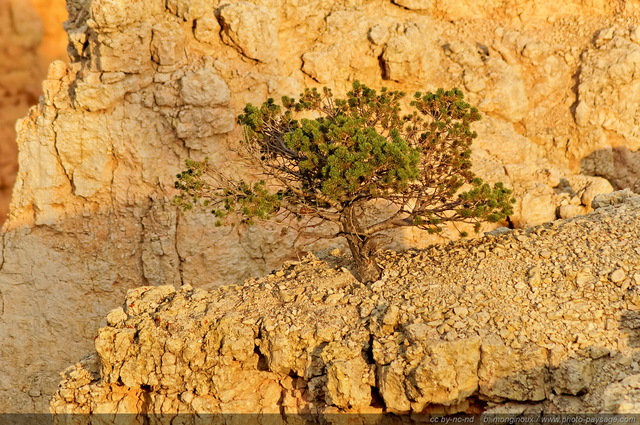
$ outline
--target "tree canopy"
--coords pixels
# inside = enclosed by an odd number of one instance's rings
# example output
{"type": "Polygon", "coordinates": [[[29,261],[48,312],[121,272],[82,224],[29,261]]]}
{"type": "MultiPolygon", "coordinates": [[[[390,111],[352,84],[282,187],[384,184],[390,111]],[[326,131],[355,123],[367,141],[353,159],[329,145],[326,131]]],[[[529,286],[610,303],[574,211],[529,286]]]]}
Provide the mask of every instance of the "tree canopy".
{"type": "Polygon", "coordinates": [[[471,143],[477,135],[469,126],[480,118],[479,112],[464,101],[464,94],[457,89],[415,94],[409,104],[410,113],[402,114],[401,105],[405,93],[382,88],[379,92],[355,81],[344,99],[336,98],[329,88],[305,90],[298,100],[283,96],[281,106],[271,98],[260,106],[246,105],[238,120],[245,130],[241,149],[261,175],[262,179],[252,182],[226,176],[207,161],[186,161],[187,169],[177,176],[176,187],[181,193],[175,199],[176,204],[187,210],[200,201],[211,207],[219,225],[224,224],[232,214],[248,224],[283,213],[292,214],[298,218],[325,224],[323,237],[346,239],[354,258],[360,281],[367,282],[378,280],[382,273],[375,259],[376,242],[386,230],[403,227],[416,227],[432,233],[440,233],[447,222],[474,223],[476,232],[484,221],[499,222],[512,213],[511,191],[500,182],[490,186],[471,172],[471,143]]]}

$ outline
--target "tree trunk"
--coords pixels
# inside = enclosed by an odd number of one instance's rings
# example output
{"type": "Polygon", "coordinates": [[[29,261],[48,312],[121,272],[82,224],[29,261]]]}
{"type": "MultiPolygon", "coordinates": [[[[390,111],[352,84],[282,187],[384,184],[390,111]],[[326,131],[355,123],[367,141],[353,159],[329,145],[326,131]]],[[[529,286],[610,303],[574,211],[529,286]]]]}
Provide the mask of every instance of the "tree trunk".
{"type": "Polygon", "coordinates": [[[355,262],[358,280],[363,283],[370,283],[379,280],[382,274],[382,270],[375,259],[375,247],[372,238],[366,238],[362,239],[354,234],[346,236],[347,241],[355,262]]]}

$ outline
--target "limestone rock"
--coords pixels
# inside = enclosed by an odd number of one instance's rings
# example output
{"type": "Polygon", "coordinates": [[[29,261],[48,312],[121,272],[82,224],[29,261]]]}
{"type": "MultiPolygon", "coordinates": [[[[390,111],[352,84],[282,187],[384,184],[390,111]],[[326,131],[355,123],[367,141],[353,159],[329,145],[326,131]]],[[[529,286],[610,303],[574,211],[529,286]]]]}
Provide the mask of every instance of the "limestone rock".
{"type": "Polygon", "coordinates": [[[94,112],[110,109],[123,102],[126,95],[133,92],[139,91],[150,85],[152,81],[149,76],[143,76],[134,74],[129,76],[122,75],[122,80],[107,84],[98,79],[99,73],[93,73],[87,75],[84,81],[79,81],[75,88],[73,100],[78,109],[86,109],[87,111],[94,112]]]}
{"type": "Polygon", "coordinates": [[[592,206],[594,209],[601,208],[606,206],[615,205],[624,202],[629,199],[635,196],[631,190],[625,189],[626,190],[617,191],[609,193],[606,193],[595,196],[592,202],[592,206]]]}
{"type": "MultiPolygon", "coordinates": [[[[367,50],[370,43],[369,36],[371,26],[365,13],[357,11],[353,12],[338,10],[330,13],[326,18],[326,27],[311,49],[302,54],[302,71],[318,82],[324,84],[334,80],[345,79],[356,69],[379,72],[378,59],[369,54],[363,56],[362,52],[367,50]]],[[[380,31],[385,33],[386,25],[381,24],[380,31]]]]}
{"type": "Polygon", "coordinates": [[[596,270],[605,270],[615,263],[627,268],[637,263],[636,245],[618,242],[635,239],[640,228],[640,196],[589,214],[524,230],[401,253],[383,252],[384,278],[369,287],[358,283],[344,267],[331,266],[311,255],[298,262],[289,262],[269,276],[203,291],[190,285],[143,286],[127,292],[123,306],[110,312],[94,343],[100,369],[91,357],[66,371],[51,404],[52,412],[153,412],[159,414],[219,412],[252,413],[382,413],[414,413],[441,409],[446,413],[464,412],[476,395],[493,404],[488,413],[563,413],[632,412],[637,403],[637,374],[619,381],[632,370],[640,349],[632,342],[627,345],[627,330],[636,329],[638,318],[628,311],[628,293],[606,278],[579,283],[580,298],[575,298],[578,269],[589,263],[596,270]],[[383,406],[372,407],[372,394],[379,392],[383,406]],[[133,402],[145,390],[145,406],[133,402]],[[550,246],[563,258],[551,258],[550,246]]]}
{"type": "Polygon", "coordinates": [[[580,146],[576,145],[572,150],[583,158],[581,162],[582,169],[589,173],[606,177],[619,189],[627,187],[637,191],[634,177],[638,167],[635,153],[640,147],[640,134],[635,123],[640,115],[640,111],[632,100],[638,95],[638,85],[637,69],[640,63],[640,46],[631,40],[631,34],[628,29],[610,27],[608,31],[600,31],[596,44],[585,55],[578,88],[578,102],[575,112],[575,118],[584,141],[580,146]]]}
{"type": "Polygon", "coordinates": [[[337,346],[333,343],[327,346],[323,352],[323,359],[327,365],[326,373],[327,403],[331,404],[344,409],[350,408],[367,408],[371,403],[371,379],[366,378],[373,377],[370,373],[371,366],[365,360],[359,350],[354,351],[344,347],[337,346]],[[328,360],[329,356],[333,360],[328,360]]]}
{"type": "Polygon", "coordinates": [[[435,342],[427,346],[425,355],[415,369],[411,370],[408,374],[408,381],[407,395],[414,401],[411,406],[413,411],[422,411],[430,404],[437,404],[448,405],[457,404],[478,390],[478,366],[480,359],[480,338],[473,338],[450,342],[435,342]]]}
{"type": "Polygon", "coordinates": [[[618,382],[613,383],[606,387],[604,394],[604,400],[603,413],[608,413],[624,415],[625,414],[636,414],[640,409],[640,375],[631,375],[618,382]]]}
{"type": "Polygon", "coordinates": [[[604,194],[608,194],[614,191],[613,186],[607,180],[603,179],[597,179],[599,180],[592,181],[586,186],[584,191],[581,197],[581,203],[586,206],[592,206],[595,198],[600,195],[604,194]]]}
{"type": "Polygon", "coordinates": [[[575,205],[569,204],[567,205],[561,205],[558,209],[558,214],[559,218],[566,219],[585,214],[587,210],[584,206],[580,205],[575,205]]]}
{"type": "Polygon", "coordinates": [[[560,366],[557,370],[553,372],[552,390],[557,394],[564,394],[577,395],[588,390],[593,378],[594,372],[592,360],[584,359],[579,360],[575,359],[569,359],[560,366]]]}
{"type": "Polygon", "coordinates": [[[129,26],[127,28],[117,32],[109,32],[99,33],[96,41],[95,50],[92,54],[92,58],[96,61],[94,65],[97,71],[106,72],[123,72],[127,74],[138,74],[146,70],[151,67],[151,58],[148,54],[152,37],[152,29],[149,22],[137,23],[129,26]]]}
{"type": "Polygon", "coordinates": [[[265,63],[273,62],[278,54],[278,21],[276,13],[271,9],[245,1],[224,5],[217,10],[222,28],[223,39],[226,43],[234,46],[239,49],[242,54],[249,58],[265,63]]]}
{"type": "Polygon", "coordinates": [[[432,66],[438,62],[439,51],[432,40],[427,36],[429,29],[423,28],[413,22],[407,24],[405,29],[398,34],[390,38],[385,47],[381,57],[384,68],[384,78],[395,81],[405,81],[409,78],[428,78],[432,71],[432,66]]]}
{"type": "MultiPolygon", "coordinates": [[[[227,174],[246,176],[232,151],[242,135],[234,120],[246,103],[260,104],[269,97],[296,96],[305,88],[326,84],[341,96],[356,79],[376,88],[386,85],[409,93],[456,86],[464,89],[471,104],[481,105],[484,118],[475,126],[474,165],[479,176],[488,181],[505,181],[519,201],[508,225],[531,226],[550,219],[589,211],[591,198],[605,190],[605,181],[579,172],[611,177],[616,189],[636,184],[635,107],[620,107],[635,90],[633,68],[639,11],[633,2],[466,1],[307,1],[213,2],[201,0],[156,0],[142,2],[67,0],[68,63],[54,62],[41,88],[47,62],[56,56],[48,38],[67,13],[62,1],[0,0],[0,139],[14,139],[13,127],[18,116],[19,173],[13,148],[0,148],[5,198],[14,180],[11,217],[1,237],[0,288],[2,296],[0,364],[11,365],[0,377],[0,410],[47,411],[48,399],[55,390],[57,373],[89,351],[98,326],[131,287],[190,284],[199,290],[262,275],[299,254],[291,247],[296,236],[287,223],[237,228],[214,228],[208,210],[179,215],[171,205],[174,179],[186,160],[208,157],[227,174]],[[40,21],[44,22],[44,43],[37,47],[40,21]]],[[[172,339],[150,374],[144,375],[151,363],[124,362],[126,382],[167,379],[166,384],[185,389],[177,397],[151,393],[152,404],[214,410],[250,408],[269,410],[282,398],[282,409],[295,411],[310,395],[325,401],[329,390],[339,406],[364,404],[374,376],[386,377],[382,396],[399,412],[424,403],[403,393],[406,372],[416,369],[426,351],[416,335],[450,342],[475,337],[488,325],[517,356],[532,342],[542,350],[556,344],[589,353],[596,342],[608,350],[629,349],[627,340],[616,335],[617,321],[598,304],[593,306],[568,298],[604,294],[631,309],[638,301],[635,269],[625,268],[625,280],[610,282],[611,273],[633,259],[632,236],[593,242],[602,251],[597,258],[573,249],[556,250],[552,240],[533,238],[547,231],[582,248],[584,242],[547,224],[547,228],[512,229],[503,240],[464,259],[474,265],[452,261],[460,270],[473,270],[478,276],[450,271],[450,261],[431,252],[421,257],[423,264],[440,257],[441,270],[430,268],[428,273],[446,282],[446,275],[459,276],[459,282],[491,282],[500,288],[478,286],[483,291],[458,290],[474,299],[427,291],[415,294],[415,299],[445,299],[437,307],[395,301],[389,309],[384,280],[362,300],[345,290],[309,290],[316,302],[335,308],[354,301],[353,323],[371,316],[374,339],[350,337],[356,344],[345,364],[334,360],[329,384],[326,361],[313,352],[307,329],[292,330],[273,317],[273,340],[291,347],[278,354],[248,342],[255,328],[232,317],[206,341],[224,351],[215,379],[180,377],[182,349],[188,358],[199,358],[197,339],[185,349],[172,339]],[[345,370],[366,370],[357,354],[370,366],[366,380],[342,385],[345,370]],[[263,365],[290,366],[306,376],[278,376],[277,383],[263,365]],[[486,295],[497,292],[530,307],[492,306],[486,295]],[[224,330],[238,336],[240,344],[218,341],[224,330]],[[535,324],[547,317],[564,319],[563,326],[535,324]],[[517,317],[531,317],[530,340],[517,317]],[[419,311],[429,312],[419,324],[408,319],[419,311]],[[260,366],[237,370],[235,362],[260,366]],[[581,323],[593,323],[594,329],[581,328],[581,323]]],[[[94,391],[104,397],[104,409],[137,409],[147,390],[113,383],[94,391]]],[[[425,247],[444,239],[423,232],[398,231],[390,245],[395,248],[425,247]]],[[[426,280],[435,288],[442,284],[403,264],[387,274],[405,288],[426,280]]],[[[603,226],[610,235],[630,227],[625,219],[597,224],[576,216],[561,226],[583,226],[592,235],[603,226]]],[[[313,338],[328,344],[345,326],[327,322],[312,329],[313,338]]],[[[282,303],[292,303],[305,292],[284,286],[272,289],[282,303]]],[[[425,387],[424,366],[417,392],[438,392],[448,402],[463,396],[425,387]]],[[[538,375],[532,372],[513,380],[538,383],[538,375]]],[[[611,379],[596,372],[590,388],[611,379]]],[[[593,410],[599,396],[591,393],[584,404],[593,410]]],[[[597,214],[607,214],[627,207],[618,203],[597,214]]],[[[318,243],[304,247],[311,250],[336,248],[318,243]]],[[[451,227],[442,236],[457,239],[457,229],[451,227]]],[[[446,407],[451,412],[464,408],[464,401],[446,407]]],[[[123,323],[121,315],[111,317],[114,324],[123,323]]],[[[121,343],[126,347],[130,336],[122,334],[121,343]]],[[[536,397],[538,388],[521,397],[536,397]]]]}
{"type": "Polygon", "coordinates": [[[483,342],[481,347],[482,353],[481,358],[482,360],[478,372],[480,391],[484,396],[491,398],[516,400],[521,401],[539,401],[544,399],[547,393],[546,372],[547,352],[543,347],[529,346],[517,353],[503,344],[498,338],[483,342]]]}
{"type": "Polygon", "coordinates": [[[540,184],[535,189],[528,192],[520,199],[520,203],[521,213],[519,217],[518,226],[524,227],[554,220],[556,217],[556,206],[553,197],[553,190],[548,186],[540,184]]]}
{"type": "Polygon", "coordinates": [[[398,360],[394,360],[391,364],[382,366],[378,368],[378,380],[380,392],[384,400],[386,406],[391,412],[405,413],[411,411],[411,403],[406,393],[405,385],[404,366],[402,361],[398,360]]]}
{"type": "Polygon", "coordinates": [[[484,50],[465,42],[455,42],[445,45],[445,52],[450,59],[464,68],[463,79],[465,86],[470,93],[475,93],[480,101],[477,106],[481,111],[499,116],[511,122],[520,121],[525,115],[529,104],[524,84],[517,67],[513,64],[509,64],[502,58],[489,56],[484,50]]]}
{"type": "Polygon", "coordinates": [[[194,32],[194,37],[199,41],[205,43],[213,44],[220,39],[219,32],[220,34],[220,25],[214,15],[207,15],[197,20],[196,21],[194,32]]]}
{"type": "Polygon", "coordinates": [[[210,69],[203,69],[193,72],[187,73],[180,81],[180,88],[182,98],[186,104],[203,107],[206,106],[220,106],[228,104],[230,97],[229,89],[226,83],[217,73],[210,69]]]}
{"type": "Polygon", "coordinates": [[[154,62],[163,67],[163,70],[175,70],[178,66],[183,64],[186,59],[185,48],[185,40],[181,35],[180,26],[170,22],[162,22],[152,27],[151,54],[151,58],[154,62]]]}
{"type": "Polygon", "coordinates": [[[187,21],[192,21],[205,15],[211,6],[210,2],[203,0],[167,0],[166,5],[168,10],[175,14],[179,17],[187,21]]]}
{"type": "Polygon", "coordinates": [[[87,24],[100,28],[105,27],[121,27],[137,23],[144,20],[149,17],[159,13],[163,10],[164,4],[164,0],[152,0],[141,3],[133,2],[123,2],[116,0],[96,0],[91,3],[89,11],[91,20],[87,24]]]}
{"type": "MultiPolygon", "coordinates": [[[[175,126],[177,136],[182,139],[200,139],[209,137],[215,135],[227,133],[233,130],[235,126],[235,118],[229,110],[225,108],[184,108],[178,115],[175,126]]],[[[189,148],[202,149],[200,145],[189,144],[189,148]]],[[[219,92],[214,95],[219,97],[219,92]]]]}

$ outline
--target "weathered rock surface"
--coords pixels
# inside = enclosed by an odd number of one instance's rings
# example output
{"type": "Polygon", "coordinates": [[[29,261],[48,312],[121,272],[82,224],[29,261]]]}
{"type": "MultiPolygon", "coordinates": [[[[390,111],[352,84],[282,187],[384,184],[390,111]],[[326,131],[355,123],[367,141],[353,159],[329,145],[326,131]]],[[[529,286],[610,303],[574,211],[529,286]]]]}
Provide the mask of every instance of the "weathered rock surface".
{"type": "Polygon", "coordinates": [[[637,126],[640,121],[640,110],[634,100],[640,93],[640,78],[637,73],[640,66],[640,26],[631,28],[613,26],[599,31],[590,49],[584,53],[578,88],[578,102],[575,109],[576,122],[582,135],[580,149],[576,153],[582,160],[582,170],[590,174],[604,176],[620,188],[628,187],[635,191],[640,190],[637,175],[640,166],[636,152],[640,149],[640,131],[637,126]]]}
{"type": "Polygon", "coordinates": [[[107,326],[99,330],[93,356],[66,370],[50,408],[57,413],[133,412],[178,413],[223,413],[429,412],[462,412],[479,403],[490,411],[510,402],[537,404],[545,413],[580,412],[637,412],[638,398],[640,295],[640,197],[634,196],[583,216],[504,234],[401,253],[383,253],[384,278],[368,287],[358,283],[344,267],[330,265],[314,257],[288,264],[266,277],[209,290],[183,286],[147,286],[130,290],[123,305],[107,314],[107,326]]]}
{"type": "MultiPolygon", "coordinates": [[[[49,68],[40,102],[19,125],[20,170],[15,187],[11,215],[2,235],[0,263],[0,294],[5,309],[0,310],[0,364],[22,365],[0,371],[0,410],[43,410],[55,388],[55,372],[88,350],[101,317],[132,288],[142,285],[189,284],[200,289],[262,275],[296,254],[291,247],[296,234],[279,225],[231,230],[212,227],[207,211],[180,216],[171,205],[173,180],[186,158],[209,158],[232,173],[244,173],[234,161],[233,148],[241,133],[233,119],[247,102],[260,103],[270,96],[298,95],[304,87],[328,84],[341,95],[356,78],[374,87],[386,86],[409,91],[459,86],[469,93],[469,100],[480,107],[485,119],[479,123],[474,161],[479,175],[491,181],[501,180],[513,188],[519,201],[510,224],[523,227],[590,211],[594,196],[612,189],[604,178],[577,174],[590,152],[584,148],[589,130],[576,123],[578,100],[592,101],[589,94],[617,81],[617,75],[599,71],[593,63],[633,62],[623,44],[592,45],[595,34],[613,25],[628,32],[622,38],[631,45],[640,16],[634,2],[575,1],[559,2],[519,0],[485,2],[432,0],[255,1],[156,0],[140,2],[68,0],[69,21],[64,25],[69,37],[70,63],[54,62],[49,68]],[[584,67],[584,79],[574,77],[584,67]]],[[[392,247],[425,246],[438,240],[420,233],[401,233],[392,247]]],[[[631,156],[636,146],[606,130],[607,141],[597,145],[597,150],[627,146],[631,156]]],[[[336,383],[335,400],[362,400],[362,387],[343,394],[336,383]]],[[[612,105],[610,110],[627,120],[635,114],[612,105]]],[[[415,392],[423,391],[423,377],[415,375],[415,392]]],[[[622,188],[633,174],[612,181],[622,188]]],[[[332,376],[337,380],[343,370],[337,366],[332,376]]],[[[536,375],[521,378],[536,381],[536,375]]]]}
{"type": "Polygon", "coordinates": [[[63,30],[62,23],[67,16],[63,0],[48,1],[38,0],[0,0],[0,226],[7,217],[11,194],[18,168],[15,126],[15,121],[24,116],[30,106],[34,105],[42,92],[40,83],[46,74],[46,69],[49,62],[55,59],[66,58],[66,35],[63,30]]]}

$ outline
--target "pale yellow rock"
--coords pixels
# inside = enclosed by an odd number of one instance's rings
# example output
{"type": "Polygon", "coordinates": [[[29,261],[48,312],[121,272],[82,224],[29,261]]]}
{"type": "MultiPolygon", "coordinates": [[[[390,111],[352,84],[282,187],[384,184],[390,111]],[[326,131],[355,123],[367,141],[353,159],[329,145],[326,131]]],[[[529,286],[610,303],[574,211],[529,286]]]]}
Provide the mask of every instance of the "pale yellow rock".
{"type": "MultiPolygon", "coordinates": [[[[302,71],[319,83],[326,84],[330,81],[336,81],[336,83],[343,79],[348,79],[353,69],[358,69],[365,73],[379,78],[380,66],[378,58],[371,55],[363,55],[362,52],[367,50],[372,42],[369,36],[370,30],[372,26],[366,13],[359,11],[350,12],[343,10],[337,10],[330,13],[326,18],[326,25],[322,34],[317,39],[312,47],[302,55],[302,71]]],[[[384,34],[387,29],[386,23],[380,23],[379,31],[383,33],[381,38],[372,38],[380,42],[391,35],[384,34]]],[[[384,46],[377,46],[378,50],[384,46]]]]}
{"type": "Polygon", "coordinates": [[[408,373],[409,386],[406,391],[410,399],[415,400],[411,406],[414,411],[421,411],[429,404],[437,404],[450,405],[459,403],[478,389],[478,366],[480,359],[480,338],[470,338],[450,342],[440,341],[428,345],[425,355],[417,367],[408,373]]]}
{"type": "Polygon", "coordinates": [[[384,78],[396,81],[403,82],[410,78],[428,78],[432,72],[433,65],[438,62],[440,51],[433,40],[428,37],[428,28],[424,28],[413,22],[409,22],[404,30],[397,35],[391,37],[386,44],[381,59],[384,65],[384,78]]]}
{"type": "MultiPolygon", "coordinates": [[[[586,183],[570,183],[574,194],[564,193],[558,182],[582,171],[607,176],[619,187],[635,184],[638,169],[635,158],[635,84],[637,8],[629,2],[589,2],[463,1],[404,2],[407,7],[429,6],[428,11],[407,9],[389,2],[264,1],[256,2],[68,0],[69,64],[55,64],[41,91],[44,63],[55,55],[47,41],[51,17],[66,13],[64,2],[6,0],[0,6],[0,139],[13,139],[15,121],[19,116],[20,171],[16,178],[15,148],[0,142],[1,196],[7,199],[13,186],[13,208],[3,237],[0,279],[3,309],[0,334],[8,336],[0,353],[0,364],[18,365],[0,379],[0,409],[47,410],[47,398],[56,390],[56,374],[89,350],[101,319],[121,302],[126,290],[137,286],[191,283],[196,289],[235,282],[268,272],[297,254],[291,247],[295,237],[284,222],[240,229],[214,228],[208,210],[179,216],[170,204],[175,175],[183,169],[184,159],[210,157],[216,166],[234,176],[243,174],[229,148],[237,146],[241,133],[234,120],[248,101],[258,105],[268,98],[299,94],[304,88],[326,83],[342,96],[356,78],[376,89],[384,85],[409,92],[461,86],[471,104],[482,105],[483,120],[475,125],[474,165],[479,176],[489,181],[504,181],[526,205],[518,204],[510,222],[522,226],[550,219],[560,205],[588,202],[586,183]],[[612,21],[621,22],[600,47],[592,45],[598,31],[610,27],[612,21]],[[45,43],[38,47],[40,25],[28,5],[35,5],[45,23],[45,43]],[[197,71],[205,69],[221,78],[229,89],[211,90],[219,81],[197,71]],[[573,90],[578,75],[578,99],[573,90]],[[183,98],[184,81],[190,94],[183,98]]],[[[128,381],[182,385],[179,375],[163,376],[149,359],[140,366],[121,359],[128,381]]],[[[321,373],[323,364],[312,363],[313,353],[282,350],[281,373],[321,373]]],[[[443,241],[437,236],[408,231],[395,234],[392,247],[404,249],[443,241]]],[[[477,324],[443,320],[438,326],[451,339],[477,324]]],[[[258,361],[245,342],[239,348],[229,344],[225,363],[237,356],[258,361]]],[[[309,332],[325,342],[346,325],[323,325],[309,332]]],[[[517,296],[531,301],[531,312],[550,308],[525,286],[517,296]]],[[[352,297],[313,292],[311,299],[336,301],[332,309],[349,303],[352,297]]],[[[204,376],[198,376],[196,400],[204,404],[211,389],[204,376]]],[[[230,398],[229,409],[250,406],[265,410],[271,396],[264,403],[230,398]]],[[[196,364],[214,367],[193,343],[186,354],[196,364]]],[[[382,343],[385,358],[400,358],[397,341],[382,343]]],[[[299,329],[285,343],[298,347],[310,344],[299,329]]],[[[307,294],[275,290],[290,303],[307,294]]],[[[542,276],[539,288],[553,287],[558,278],[542,276]]],[[[141,334],[144,342],[164,337],[152,332],[141,334]]],[[[265,385],[270,395],[279,392],[270,377],[265,385]]],[[[397,274],[409,287],[419,277],[397,274]]],[[[514,330],[509,345],[525,345],[514,330]]],[[[442,235],[455,239],[459,229],[450,228],[442,235]]],[[[167,408],[185,406],[165,397],[167,408]]],[[[413,312],[403,310],[397,317],[398,324],[413,312]]],[[[515,253],[509,264],[518,264],[524,254],[515,253]]],[[[58,34],[64,56],[67,35],[58,34]]],[[[617,320],[606,316],[610,329],[616,329],[617,320]]],[[[512,283],[526,282],[524,270],[512,283]]],[[[405,402],[399,395],[395,405],[404,410],[405,402]]],[[[599,283],[588,280],[580,291],[599,283]]],[[[383,297],[384,282],[374,296],[383,297]]],[[[302,399],[290,394],[294,406],[302,399]]]]}
{"type": "MultiPolygon", "coordinates": [[[[178,115],[175,126],[177,136],[182,139],[203,139],[212,136],[231,132],[235,127],[235,118],[230,110],[226,108],[195,107],[193,108],[183,109],[178,115]]],[[[190,145],[188,146],[197,149],[202,149],[202,145],[190,145]]]]}
{"type": "Polygon", "coordinates": [[[517,223],[518,227],[526,227],[554,220],[556,217],[556,205],[554,201],[553,190],[548,186],[540,184],[532,190],[526,193],[519,201],[521,211],[517,223]]]}
{"type": "Polygon", "coordinates": [[[480,92],[483,98],[479,103],[478,107],[485,112],[494,114],[504,118],[511,122],[516,122],[521,120],[525,115],[529,105],[523,81],[517,69],[500,59],[488,59],[486,62],[487,72],[492,81],[491,88],[485,93],[480,92]]]}
{"type": "Polygon", "coordinates": [[[151,67],[151,58],[148,53],[149,53],[152,36],[152,28],[148,21],[144,21],[130,26],[120,31],[114,32],[99,33],[93,58],[96,58],[95,68],[100,71],[105,72],[123,72],[129,74],[135,74],[143,72],[151,67]]]}
{"type": "Polygon", "coordinates": [[[166,4],[168,9],[173,13],[187,21],[192,21],[204,15],[212,7],[211,3],[205,0],[167,0],[166,4]]]}
{"type": "Polygon", "coordinates": [[[245,1],[224,5],[218,11],[221,20],[223,41],[236,47],[247,57],[265,63],[274,61],[278,54],[278,23],[277,14],[272,9],[245,1]]]}
{"type": "Polygon", "coordinates": [[[206,15],[196,20],[196,26],[194,32],[194,37],[199,41],[205,43],[214,44],[218,40],[220,40],[219,31],[220,33],[220,25],[215,16],[210,15],[206,15]]]}
{"type": "Polygon", "coordinates": [[[329,64],[337,60],[338,51],[328,51],[316,52],[312,51],[304,54],[302,58],[303,62],[303,70],[307,74],[320,83],[327,84],[325,83],[330,80],[324,76],[326,75],[330,75],[332,71],[332,66],[329,64]]]}
{"type": "Polygon", "coordinates": [[[622,269],[634,266],[637,247],[619,242],[637,239],[640,198],[636,196],[587,215],[470,241],[402,253],[382,252],[381,261],[388,273],[372,288],[358,283],[345,269],[338,269],[310,255],[300,262],[290,262],[266,277],[246,281],[244,285],[232,285],[203,290],[191,286],[143,286],[128,292],[123,307],[107,315],[108,326],[100,330],[94,346],[101,365],[86,361],[67,370],[50,406],[54,412],[129,412],[160,412],[299,413],[317,409],[325,413],[381,413],[380,401],[388,413],[426,412],[453,414],[467,411],[477,396],[492,406],[488,413],[531,414],[544,411],[563,413],[627,412],[637,398],[636,381],[620,381],[639,365],[634,360],[639,348],[632,346],[638,315],[632,305],[637,289],[622,290],[598,271],[611,260],[622,269]],[[130,397],[145,391],[145,406],[130,403],[130,397]],[[349,299],[345,303],[331,301],[332,294],[349,299]],[[290,291],[298,295],[285,302],[282,296],[290,291]],[[588,277],[585,282],[575,282],[583,274],[588,277]],[[560,263],[545,260],[554,255],[560,263]],[[373,304],[368,310],[360,308],[363,304],[373,304]]]}
{"type": "Polygon", "coordinates": [[[602,179],[593,179],[586,187],[581,197],[581,201],[583,205],[587,206],[589,209],[592,208],[592,204],[595,197],[601,194],[606,194],[614,191],[613,187],[609,181],[602,179]]]}
{"type": "Polygon", "coordinates": [[[563,219],[565,219],[573,217],[587,213],[587,209],[582,205],[563,205],[558,208],[558,216],[563,219]]]}
{"type": "Polygon", "coordinates": [[[107,323],[112,326],[114,326],[125,321],[126,320],[128,316],[127,315],[122,308],[123,307],[118,307],[118,308],[111,311],[107,316],[107,323]]]}
{"type": "Polygon", "coordinates": [[[515,352],[504,344],[501,340],[493,337],[483,339],[481,349],[482,354],[478,374],[480,393],[489,398],[506,398],[521,401],[536,401],[543,400],[547,393],[546,371],[547,351],[543,347],[528,346],[519,352],[515,352]]]}
{"type": "Polygon", "coordinates": [[[637,120],[640,112],[631,99],[638,95],[637,70],[640,63],[640,46],[627,37],[614,36],[616,28],[611,27],[600,32],[596,43],[599,47],[591,50],[586,53],[578,87],[579,102],[576,112],[576,119],[584,139],[583,143],[572,148],[574,155],[584,157],[582,161],[582,169],[590,173],[603,176],[609,179],[616,188],[630,187],[637,191],[633,181],[637,168],[634,152],[640,148],[640,134],[636,126],[631,124],[637,120]]]}
{"type": "Polygon", "coordinates": [[[180,36],[180,26],[172,22],[161,22],[152,27],[152,38],[150,47],[153,61],[159,65],[166,67],[176,67],[182,64],[186,59],[185,49],[186,45],[184,38],[180,36]]]}
{"type": "Polygon", "coordinates": [[[381,394],[388,409],[394,412],[402,413],[411,411],[411,404],[406,394],[404,378],[404,368],[401,361],[395,361],[388,365],[382,366],[378,368],[378,380],[381,394]]]}
{"type": "Polygon", "coordinates": [[[328,393],[327,402],[341,408],[362,408],[371,405],[371,386],[367,382],[363,382],[363,377],[369,373],[369,365],[360,357],[356,357],[351,359],[346,360],[342,358],[338,358],[330,362],[327,367],[327,381],[326,385],[328,393]]]}
{"type": "Polygon", "coordinates": [[[481,111],[503,118],[510,122],[516,122],[523,119],[529,106],[525,85],[516,65],[505,62],[502,58],[487,56],[485,52],[472,44],[465,42],[456,42],[445,45],[445,52],[451,60],[464,68],[463,80],[466,88],[477,96],[472,99],[478,99],[478,106],[481,111]]]}
{"type": "Polygon", "coordinates": [[[228,85],[214,70],[205,68],[205,69],[187,73],[180,81],[180,88],[181,96],[185,103],[196,106],[204,107],[205,106],[219,106],[228,104],[230,97],[228,85]]]}
{"type": "Polygon", "coordinates": [[[125,96],[129,93],[138,91],[152,83],[149,75],[133,75],[129,76],[123,80],[112,84],[105,84],[97,80],[98,74],[92,74],[93,78],[88,77],[87,80],[78,82],[74,91],[74,103],[80,108],[93,112],[109,109],[121,104],[124,100],[125,96]]]}
{"type": "Polygon", "coordinates": [[[97,0],[90,3],[89,11],[91,19],[88,23],[97,27],[120,27],[130,25],[144,20],[145,18],[161,12],[165,3],[161,0],[152,0],[141,3],[133,2],[123,2],[119,0],[97,0]]]}
{"type": "Polygon", "coordinates": [[[604,393],[604,406],[603,413],[620,414],[634,414],[638,412],[640,408],[640,375],[631,375],[623,379],[619,382],[613,383],[606,387],[604,393]]]}

